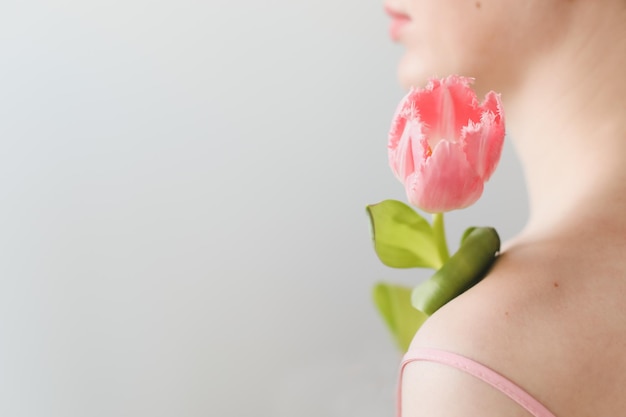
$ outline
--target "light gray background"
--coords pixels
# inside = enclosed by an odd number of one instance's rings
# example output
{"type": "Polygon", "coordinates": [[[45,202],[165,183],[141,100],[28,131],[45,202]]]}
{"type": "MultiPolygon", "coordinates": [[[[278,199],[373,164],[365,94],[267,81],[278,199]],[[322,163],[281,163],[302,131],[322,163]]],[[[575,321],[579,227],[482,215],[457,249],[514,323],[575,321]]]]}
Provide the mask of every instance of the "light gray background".
{"type": "MultiPolygon", "coordinates": [[[[15,417],[177,416],[376,417],[393,416],[395,378],[399,356],[371,302],[370,290],[378,279],[417,284],[427,272],[391,270],[381,265],[373,252],[364,205],[388,198],[404,199],[402,188],[393,177],[386,162],[386,133],[394,107],[403,94],[394,77],[401,50],[389,42],[381,1],[194,0],[52,0],[48,1],[1,0],[0,11],[0,415],[15,417]]],[[[519,166],[508,143],[500,167],[477,206],[448,216],[449,239],[455,243],[464,227],[476,224],[496,225],[504,239],[513,235],[525,222],[526,202],[519,166]]]]}

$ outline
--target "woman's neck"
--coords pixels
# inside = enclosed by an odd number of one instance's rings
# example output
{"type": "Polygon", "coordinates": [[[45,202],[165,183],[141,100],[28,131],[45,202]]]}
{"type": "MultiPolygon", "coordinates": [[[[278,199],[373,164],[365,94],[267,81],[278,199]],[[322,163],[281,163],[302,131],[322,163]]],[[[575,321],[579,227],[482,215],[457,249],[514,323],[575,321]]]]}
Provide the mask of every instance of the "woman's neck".
{"type": "Polygon", "coordinates": [[[580,37],[559,50],[559,55],[544,56],[543,62],[535,62],[522,86],[514,91],[503,93],[509,133],[515,144],[523,164],[529,193],[530,207],[530,218],[523,235],[555,234],[567,228],[591,226],[587,222],[599,222],[606,227],[618,227],[626,231],[626,121],[626,31],[623,27],[622,15],[614,24],[606,21],[604,27],[581,30],[580,37]]]}

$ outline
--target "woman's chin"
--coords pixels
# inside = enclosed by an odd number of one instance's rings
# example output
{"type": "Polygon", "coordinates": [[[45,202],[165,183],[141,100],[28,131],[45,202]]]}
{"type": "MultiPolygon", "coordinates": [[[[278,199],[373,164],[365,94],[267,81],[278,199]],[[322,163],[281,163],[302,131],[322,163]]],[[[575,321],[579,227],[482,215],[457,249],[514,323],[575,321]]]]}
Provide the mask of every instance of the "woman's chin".
{"type": "Polygon", "coordinates": [[[425,65],[423,61],[419,60],[416,56],[406,53],[401,58],[398,66],[397,75],[399,83],[405,88],[408,89],[412,87],[423,87],[427,84],[428,80],[434,77],[442,77],[450,74],[441,74],[437,71],[425,65]]]}
{"type": "Polygon", "coordinates": [[[397,74],[398,81],[401,86],[408,90],[412,87],[421,88],[425,87],[430,79],[435,78],[441,78],[453,75],[459,75],[476,79],[477,75],[476,66],[461,66],[454,62],[450,62],[441,60],[437,62],[427,59],[423,59],[419,55],[406,52],[401,58],[398,65],[397,74]]]}
{"type": "Polygon", "coordinates": [[[473,89],[476,91],[479,97],[483,97],[488,91],[495,90],[501,93],[516,88],[515,71],[490,71],[478,65],[471,66],[467,65],[462,67],[454,63],[448,62],[439,62],[435,63],[426,59],[421,59],[416,55],[407,52],[401,57],[397,70],[397,78],[400,85],[407,90],[412,87],[421,88],[425,87],[430,79],[435,78],[441,78],[453,75],[459,75],[474,79],[473,89]]]}

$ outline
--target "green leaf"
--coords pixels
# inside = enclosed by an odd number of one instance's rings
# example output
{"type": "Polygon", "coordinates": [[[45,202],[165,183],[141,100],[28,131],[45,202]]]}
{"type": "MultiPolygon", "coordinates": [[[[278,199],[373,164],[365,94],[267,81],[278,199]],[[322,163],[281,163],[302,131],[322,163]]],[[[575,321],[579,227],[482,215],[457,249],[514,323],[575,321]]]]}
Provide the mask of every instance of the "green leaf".
{"type": "Polygon", "coordinates": [[[367,206],[367,211],[371,221],[375,251],[384,265],[396,268],[429,267],[438,270],[443,263],[431,224],[422,217],[410,207],[402,202],[395,200],[385,200],[380,203],[367,206]]]}
{"type": "Polygon", "coordinates": [[[473,227],[470,227],[465,230],[461,238],[460,245],[463,245],[463,243],[466,239],[477,227],[473,227]]]}
{"type": "Polygon", "coordinates": [[[395,341],[399,348],[404,352],[406,352],[414,335],[422,324],[429,316],[412,307],[411,302],[411,289],[405,287],[384,283],[379,283],[375,285],[373,292],[374,301],[380,313],[392,334],[395,341]]]}
{"type": "Polygon", "coordinates": [[[480,281],[486,274],[496,259],[500,246],[500,239],[495,229],[487,227],[477,227],[468,233],[459,249],[431,278],[417,286],[412,292],[412,306],[430,315],[438,309],[480,281]]]}

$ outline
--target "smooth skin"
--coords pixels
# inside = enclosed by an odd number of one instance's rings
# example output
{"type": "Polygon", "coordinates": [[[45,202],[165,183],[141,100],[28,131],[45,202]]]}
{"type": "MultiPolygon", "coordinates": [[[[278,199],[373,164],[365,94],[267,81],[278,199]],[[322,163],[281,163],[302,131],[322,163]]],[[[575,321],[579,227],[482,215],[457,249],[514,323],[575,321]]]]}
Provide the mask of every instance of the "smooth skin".
{"type": "MultiPolygon", "coordinates": [[[[504,247],[503,254],[485,280],[438,311],[421,327],[412,345],[449,350],[474,359],[502,373],[532,394],[558,417],[611,417],[626,415],[626,205],[626,0],[388,0],[386,7],[409,16],[410,22],[402,28],[398,41],[406,47],[397,72],[404,87],[424,85],[428,77],[455,74],[474,77],[480,95],[491,89],[501,92],[507,119],[507,129],[523,164],[530,200],[530,218],[524,230],[504,247]]],[[[502,394],[470,376],[445,366],[415,361],[406,367],[402,384],[402,417],[524,417],[530,414],[502,394]]]]}

